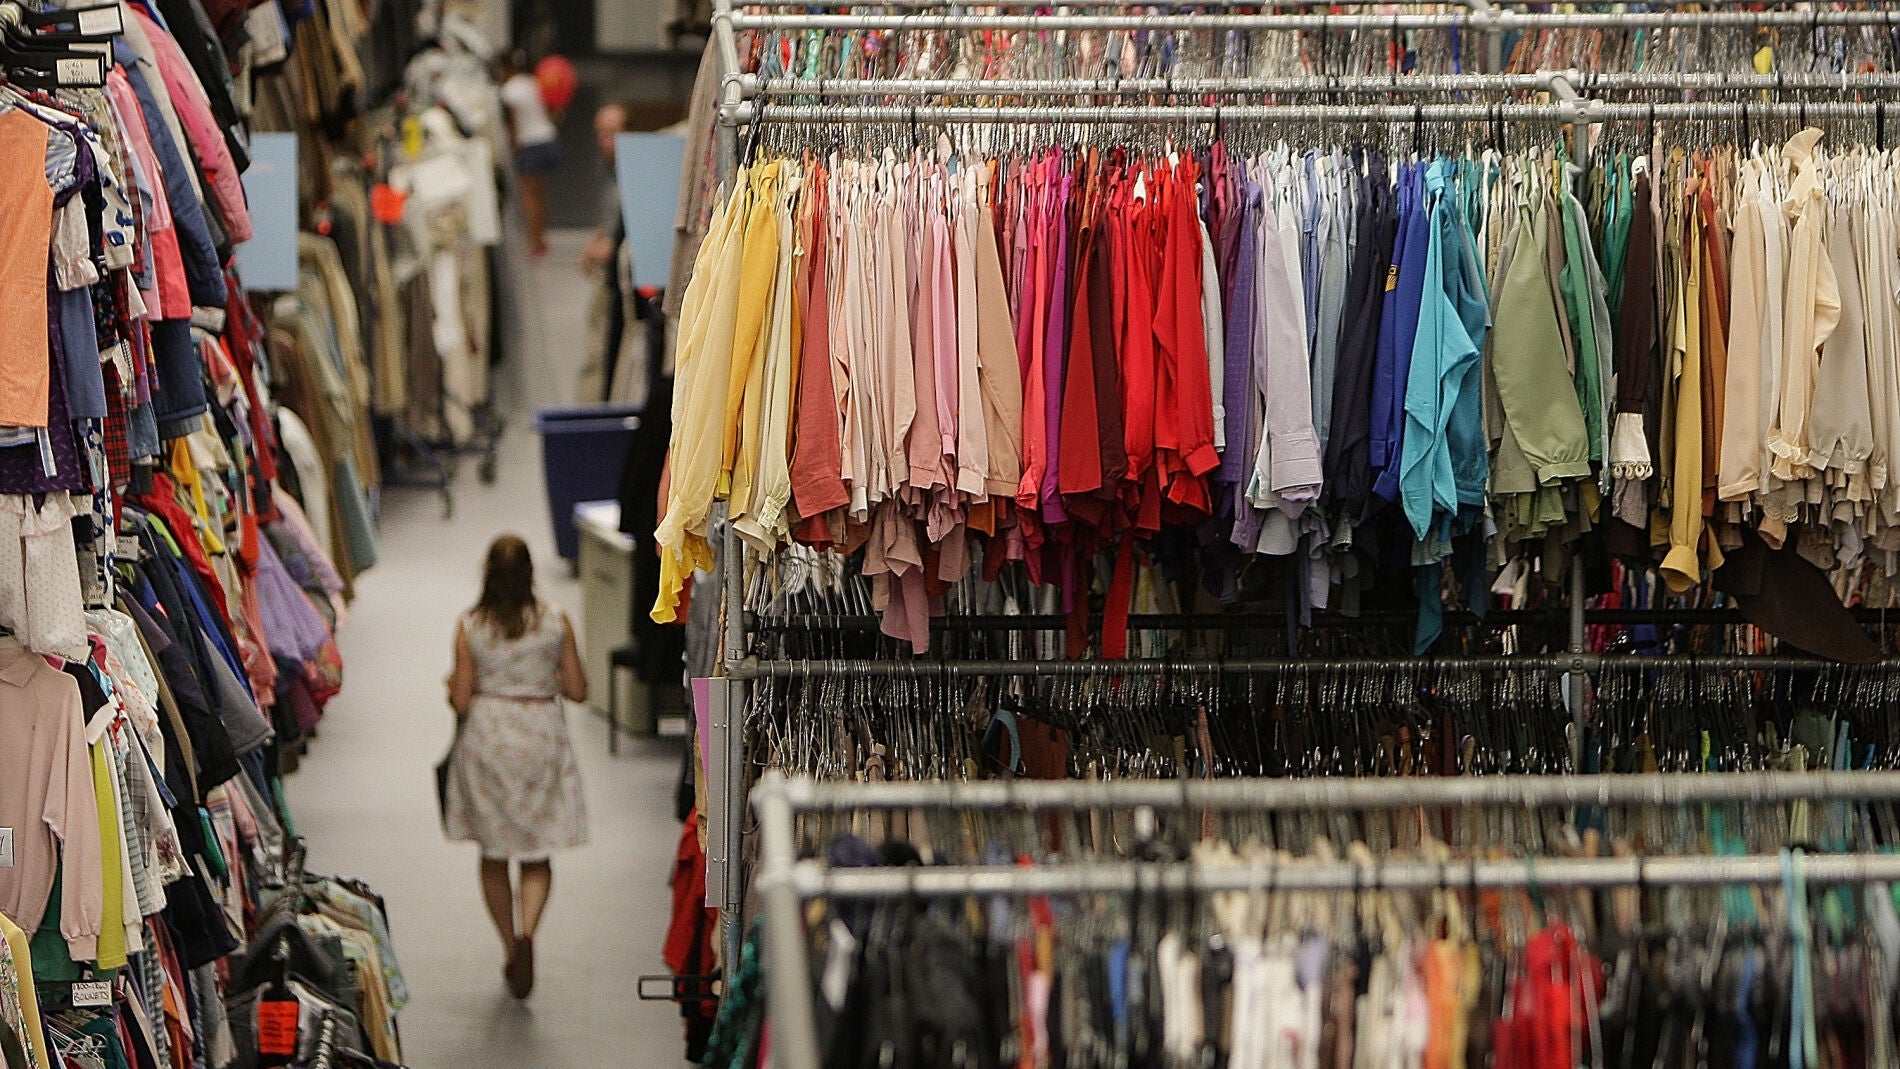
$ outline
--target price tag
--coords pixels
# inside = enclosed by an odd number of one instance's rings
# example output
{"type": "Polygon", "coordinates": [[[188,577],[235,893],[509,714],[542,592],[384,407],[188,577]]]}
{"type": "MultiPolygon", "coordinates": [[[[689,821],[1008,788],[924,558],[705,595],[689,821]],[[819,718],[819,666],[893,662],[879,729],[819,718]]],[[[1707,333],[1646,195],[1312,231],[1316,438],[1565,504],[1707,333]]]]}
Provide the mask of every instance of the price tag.
{"type": "Polygon", "coordinates": [[[55,68],[59,85],[66,87],[84,87],[97,86],[103,83],[102,63],[96,58],[63,58],[56,61],[55,68]]]}
{"type": "Polygon", "coordinates": [[[118,35],[123,32],[123,24],[119,8],[115,4],[78,11],[78,27],[80,34],[90,37],[118,35]]]}
{"type": "Polygon", "coordinates": [[[268,1000],[259,1002],[257,1011],[258,1019],[257,1037],[259,1054],[269,1057],[294,1058],[297,1052],[300,1012],[300,1004],[293,1000],[268,1000]]]}
{"type": "Polygon", "coordinates": [[[14,860],[13,829],[9,827],[0,827],[0,869],[13,868],[15,864],[14,860]]]}
{"type": "Polygon", "coordinates": [[[71,1003],[77,1008],[102,1008],[110,1006],[112,1002],[112,990],[110,982],[100,981],[76,982],[71,987],[71,1003]]]}

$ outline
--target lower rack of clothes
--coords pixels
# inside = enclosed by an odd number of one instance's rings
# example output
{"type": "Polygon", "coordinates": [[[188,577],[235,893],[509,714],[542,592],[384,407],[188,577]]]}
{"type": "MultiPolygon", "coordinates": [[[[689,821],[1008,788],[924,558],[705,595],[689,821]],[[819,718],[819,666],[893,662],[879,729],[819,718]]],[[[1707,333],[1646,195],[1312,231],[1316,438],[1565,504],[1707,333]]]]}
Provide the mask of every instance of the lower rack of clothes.
{"type": "Polygon", "coordinates": [[[752,930],[703,1065],[748,1065],[766,1034],[780,1066],[1174,1066],[1279,1067],[1886,1066],[1900,1056],[1895,1010],[1900,974],[1900,855],[1892,851],[1900,777],[1890,773],[1595,776],[1296,782],[822,785],[769,778],[760,791],[763,921],[752,930]],[[916,840],[838,834],[819,814],[907,816],[916,840]],[[1105,809],[1129,810],[1132,824],[1110,821],[1105,809]],[[800,842],[826,859],[794,860],[800,842]],[[1224,809],[1226,838],[1209,830],[1224,809]],[[957,809],[1001,821],[958,820],[957,809]]]}

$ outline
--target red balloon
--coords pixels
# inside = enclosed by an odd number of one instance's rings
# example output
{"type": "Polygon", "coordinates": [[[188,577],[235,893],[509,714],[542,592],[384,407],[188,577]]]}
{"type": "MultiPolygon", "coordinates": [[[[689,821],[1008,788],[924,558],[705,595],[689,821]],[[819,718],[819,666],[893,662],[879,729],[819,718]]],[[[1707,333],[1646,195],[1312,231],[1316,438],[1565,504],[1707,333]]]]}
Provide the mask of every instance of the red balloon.
{"type": "Polygon", "coordinates": [[[539,61],[534,72],[543,102],[550,112],[562,112],[570,104],[578,88],[578,75],[572,63],[562,56],[551,55],[539,61]]]}

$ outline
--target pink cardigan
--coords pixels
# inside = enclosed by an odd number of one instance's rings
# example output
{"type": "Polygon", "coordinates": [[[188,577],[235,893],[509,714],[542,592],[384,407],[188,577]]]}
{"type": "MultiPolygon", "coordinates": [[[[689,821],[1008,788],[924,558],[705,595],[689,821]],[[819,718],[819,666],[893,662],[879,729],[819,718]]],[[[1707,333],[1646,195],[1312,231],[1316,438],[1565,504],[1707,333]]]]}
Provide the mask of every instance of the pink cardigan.
{"type": "Polygon", "coordinates": [[[253,233],[240,175],[226,144],[222,130],[214,116],[202,85],[174,38],[134,4],[131,9],[147,34],[160,72],[191,147],[192,153],[205,177],[208,195],[214,197],[230,241],[234,244],[250,240],[253,233]]]}

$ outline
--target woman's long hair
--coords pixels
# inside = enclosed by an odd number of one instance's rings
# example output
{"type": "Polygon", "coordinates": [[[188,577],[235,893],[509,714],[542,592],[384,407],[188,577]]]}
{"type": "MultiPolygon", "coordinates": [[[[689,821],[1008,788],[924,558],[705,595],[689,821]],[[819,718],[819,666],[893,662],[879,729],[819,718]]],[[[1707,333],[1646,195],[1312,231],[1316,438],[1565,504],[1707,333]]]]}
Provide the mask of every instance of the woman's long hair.
{"type": "Polygon", "coordinates": [[[482,592],[474,610],[474,615],[499,631],[510,640],[521,637],[538,616],[539,605],[534,593],[532,557],[526,543],[516,535],[504,534],[493,540],[486,557],[482,592]]]}

